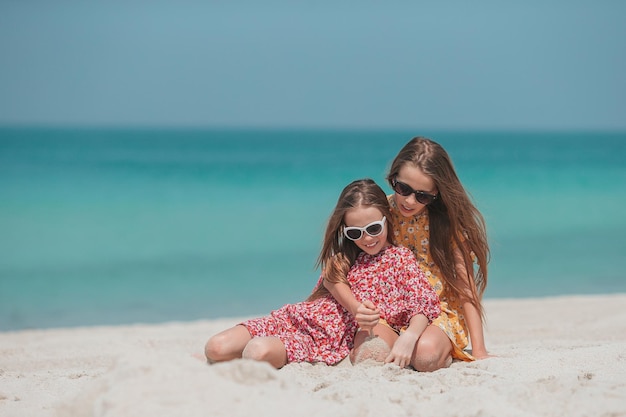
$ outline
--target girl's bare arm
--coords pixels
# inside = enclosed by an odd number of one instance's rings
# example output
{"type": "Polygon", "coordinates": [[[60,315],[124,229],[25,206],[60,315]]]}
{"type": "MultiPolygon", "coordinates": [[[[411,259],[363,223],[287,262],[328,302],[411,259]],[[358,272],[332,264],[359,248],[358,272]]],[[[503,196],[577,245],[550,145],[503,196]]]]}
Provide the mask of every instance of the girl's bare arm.
{"type": "Polygon", "coordinates": [[[472,348],[472,355],[478,359],[489,357],[485,344],[484,338],[482,317],[479,311],[474,304],[470,301],[473,297],[471,287],[474,285],[467,272],[461,251],[457,248],[455,251],[455,266],[457,275],[465,286],[465,292],[459,295],[462,301],[463,312],[469,331],[472,348]]]}
{"type": "Polygon", "coordinates": [[[335,284],[324,279],[323,284],[337,301],[353,315],[362,329],[370,329],[376,325],[380,318],[380,314],[376,307],[371,301],[367,300],[361,302],[357,300],[350,288],[347,284],[339,282],[335,284]]]}
{"type": "Polygon", "coordinates": [[[394,363],[403,368],[412,364],[413,353],[418,340],[430,322],[424,314],[417,314],[411,318],[408,328],[397,338],[392,347],[391,351],[385,360],[385,363],[394,363]]]}

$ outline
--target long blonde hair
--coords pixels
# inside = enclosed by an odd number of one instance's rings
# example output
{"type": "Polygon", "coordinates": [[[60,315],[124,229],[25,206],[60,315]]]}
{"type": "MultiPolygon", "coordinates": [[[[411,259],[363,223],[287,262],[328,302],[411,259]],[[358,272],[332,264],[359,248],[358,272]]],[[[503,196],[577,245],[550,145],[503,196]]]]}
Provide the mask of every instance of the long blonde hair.
{"type": "MultiPolygon", "coordinates": [[[[388,219],[387,230],[392,230],[390,207],[384,191],[372,180],[368,178],[354,181],[345,187],[341,193],[334,209],[328,220],[321,251],[317,260],[316,266],[321,268],[323,279],[332,282],[343,282],[347,284],[347,275],[350,268],[354,263],[361,250],[354,241],[344,238],[343,231],[345,214],[351,209],[359,207],[376,207],[388,219]]],[[[322,281],[308,298],[308,302],[329,294],[322,281]]],[[[391,244],[391,233],[387,233],[387,239],[391,244]]]]}
{"type": "Polygon", "coordinates": [[[484,218],[475,206],[458,178],[450,157],[441,145],[427,138],[415,137],[402,148],[392,163],[386,179],[390,182],[395,179],[402,167],[408,164],[419,169],[433,180],[440,196],[426,207],[429,215],[430,243],[430,250],[433,260],[441,271],[446,291],[462,295],[461,285],[455,268],[454,247],[458,247],[463,257],[464,264],[470,280],[471,303],[484,315],[481,303],[482,296],[487,284],[487,265],[490,255],[484,218]],[[473,256],[475,256],[477,267],[475,271],[473,256]]]}

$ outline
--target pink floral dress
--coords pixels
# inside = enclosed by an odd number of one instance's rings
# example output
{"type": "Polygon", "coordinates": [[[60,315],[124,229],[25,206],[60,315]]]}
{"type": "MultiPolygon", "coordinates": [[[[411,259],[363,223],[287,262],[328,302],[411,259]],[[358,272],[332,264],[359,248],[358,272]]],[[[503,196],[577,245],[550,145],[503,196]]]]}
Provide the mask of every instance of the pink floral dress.
{"type": "MultiPolygon", "coordinates": [[[[253,337],[275,336],[279,338],[286,347],[288,362],[323,362],[329,365],[335,364],[347,356],[353,347],[357,324],[353,316],[330,295],[311,301],[286,305],[279,309],[271,312],[269,316],[245,321],[241,324],[245,326],[253,337]]],[[[382,318],[393,328],[398,331],[407,326],[412,316],[423,313],[431,323],[440,313],[439,298],[420,269],[412,252],[404,247],[390,246],[375,255],[369,255],[362,251],[346,277],[357,300],[370,300],[380,309],[382,318]]]]}

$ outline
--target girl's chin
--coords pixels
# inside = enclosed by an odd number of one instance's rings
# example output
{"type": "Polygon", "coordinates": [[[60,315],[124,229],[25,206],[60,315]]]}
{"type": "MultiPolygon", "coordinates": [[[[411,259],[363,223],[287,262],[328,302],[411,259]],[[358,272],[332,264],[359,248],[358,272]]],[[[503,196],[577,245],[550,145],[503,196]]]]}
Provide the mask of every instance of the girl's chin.
{"type": "Polygon", "coordinates": [[[374,245],[370,246],[361,246],[361,250],[362,250],[370,255],[374,255],[378,253],[382,249],[382,245],[379,242],[374,245]]]}
{"type": "Polygon", "coordinates": [[[399,206],[399,210],[401,214],[405,217],[411,217],[419,213],[420,212],[416,209],[408,210],[403,207],[404,206],[399,206]]]}
{"type": "Polygon", "coordinates": [[[404,207],[404,206],[399,204],[398,207],[400,213],[405,217],[411,217],[415,216],[419,214],[424,210],[426,206],[424,206],[421,208],[416,208],[409,210],[404,207]]]}

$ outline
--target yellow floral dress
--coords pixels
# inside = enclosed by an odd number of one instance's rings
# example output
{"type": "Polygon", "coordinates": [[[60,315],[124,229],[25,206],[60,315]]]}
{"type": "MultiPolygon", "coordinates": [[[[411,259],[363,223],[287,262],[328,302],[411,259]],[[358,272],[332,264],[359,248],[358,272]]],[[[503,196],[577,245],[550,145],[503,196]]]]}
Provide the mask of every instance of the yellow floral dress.
{"type": "Polygon", "coordinates": [[[431,323],[442,329],[450,339],[453,345],[452,358],[471,362],[474,358],[465,350],[469,343],[469,332],[463,314],[463,308],[458,299],[445,292],[440,270],[435,264],[430,253],[429,242],[429,219],[428,210],[410,218],[405,217],[400,213],[392,194],[388,198],[390,204],[394,227],[392,239],[395,245],[407,247],[414,253],[423,272],[441,300],[441,314],[431,323]]]}

